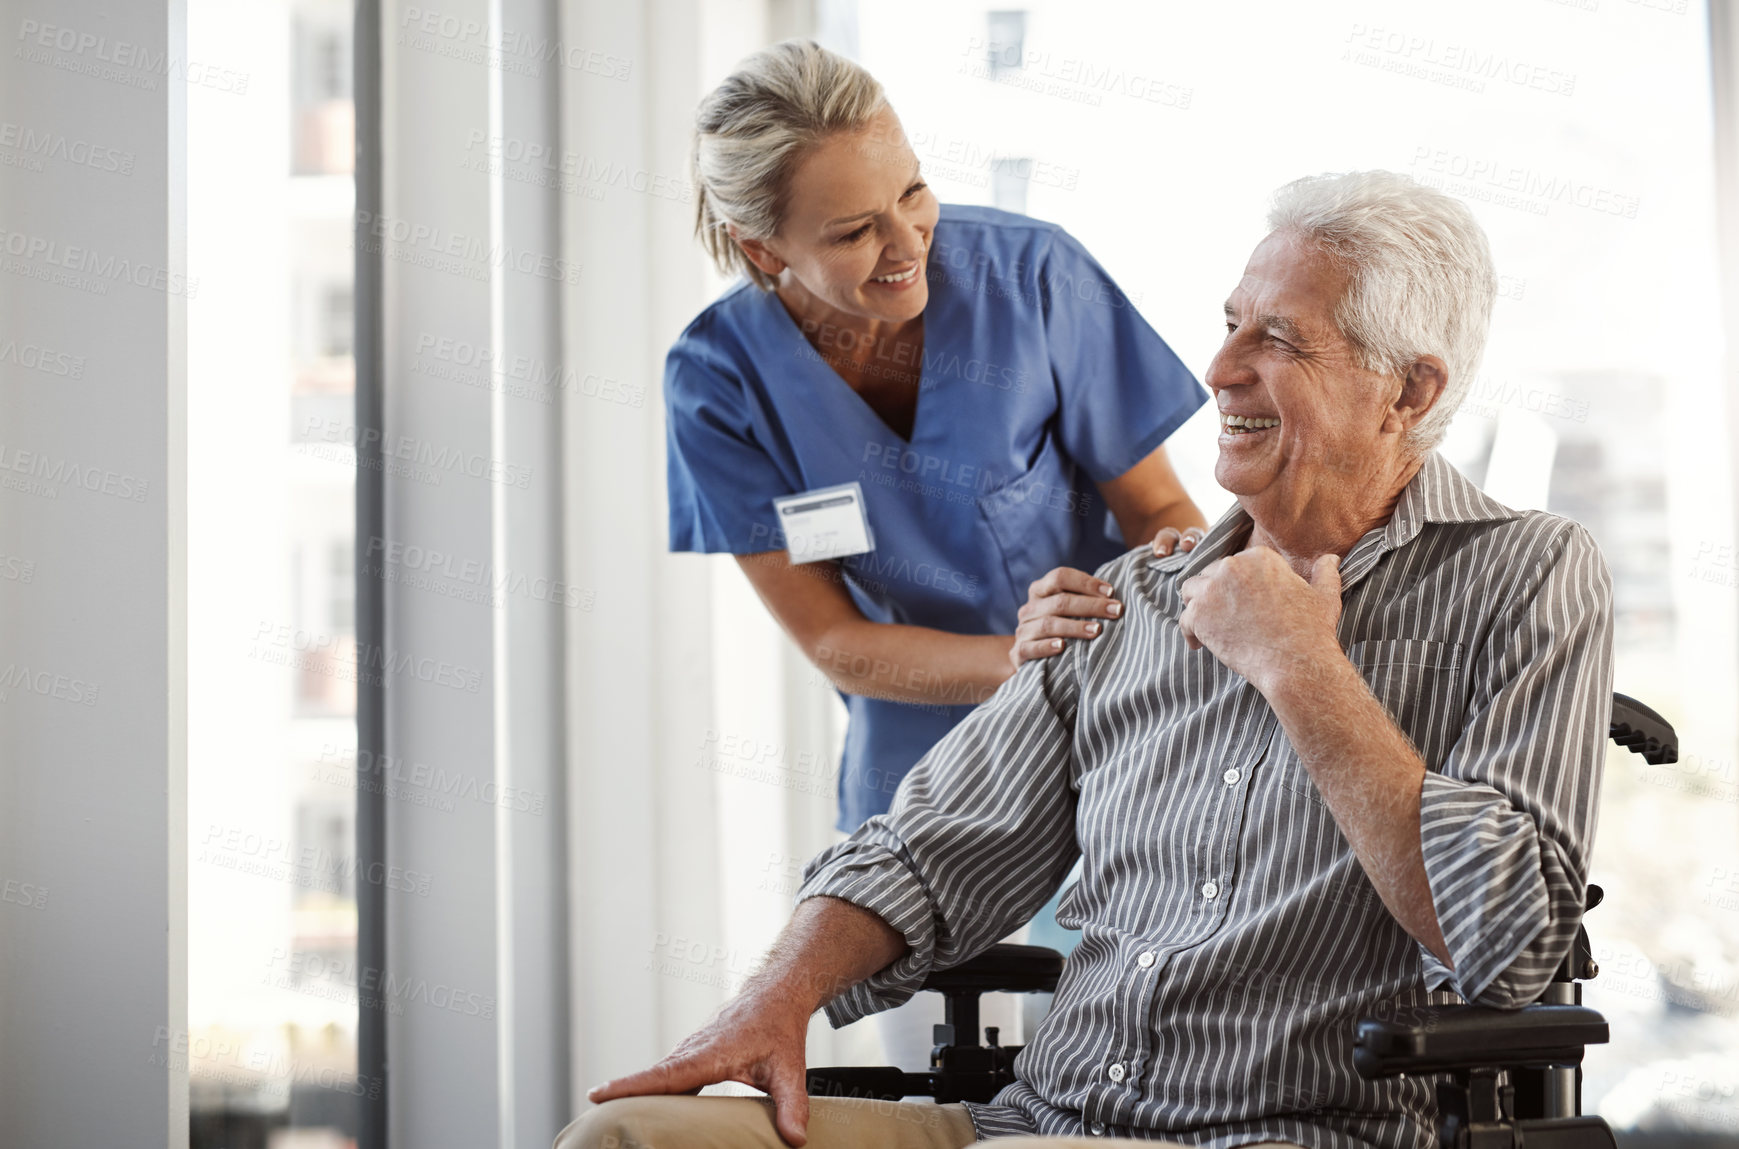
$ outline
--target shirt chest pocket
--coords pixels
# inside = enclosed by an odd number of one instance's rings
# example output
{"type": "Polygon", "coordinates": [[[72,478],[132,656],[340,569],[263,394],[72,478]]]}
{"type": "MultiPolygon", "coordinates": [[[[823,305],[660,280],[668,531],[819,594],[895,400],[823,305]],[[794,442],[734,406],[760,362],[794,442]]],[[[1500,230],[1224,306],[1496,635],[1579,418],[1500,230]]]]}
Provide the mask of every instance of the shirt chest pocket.
{"type": "MultiPolygon", "coordinates": [[[[1381,639],[1353,643],[1346,654],[1379,703],[1420,752],[1428,767],[1436,769],[1453,745],[1465,720],[1465,704],[1463,647],[1459,644],[1419,639],[1381,639]]],[[[1290,745],[1283,744],[1279,769],[1280,783],[1284,788],[1322,804],[1320,793],[1290,745]]]]}
{"type": "Polygon", "coordinates": [[[1436,769],[1456,740],[1465,721],[1467,699],[1466,662],[1462,644],[1421,639],[1399,638],[1368,640],[1352,644],[1346,654],[1382,706],[1420,752],[1428,766],[1436,769]]]}

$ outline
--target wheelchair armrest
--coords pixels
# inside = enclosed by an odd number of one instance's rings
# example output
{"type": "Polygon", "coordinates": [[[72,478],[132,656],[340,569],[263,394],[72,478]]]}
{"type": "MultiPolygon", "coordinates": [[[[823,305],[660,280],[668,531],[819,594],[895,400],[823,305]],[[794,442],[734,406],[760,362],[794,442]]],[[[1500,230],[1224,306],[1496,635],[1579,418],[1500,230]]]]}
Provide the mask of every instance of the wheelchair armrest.
{"type": "Polygon", "coordinates": [[[1609,736],[1612,741],[1640,755],[1651,765],[1669,764],[1678,761],[1678,742],[1675,730],[1660,714],[1630,696],[1614,693],[1613,710],[1609,723],[1609,736]]]}
{"type": "Polygon", "coordinates": [[[1609,1041],[1608,1023],[1598,1011],[1579,1005],[1534,1004],[1515,1011],[1464,1005],[1428,1006],[1417,1011],[1413,1021],[1363,1019],[1358,1023],[1354,1046],[1354,1066],[1362,1078],[1373,1079],[1412,1073],[1430,1073],[1481,1068],[1580,1064],[1584,1046],[1609,1041]]]}
{"type": "Polygon", "coordinates": [[[1005,944],[997,944],[957,966],[932,971],[921,988],[947,993],[957,991],[980,992],[1054,992],[1065,961],[1058,952],[1045,947],[1005,944]]]}

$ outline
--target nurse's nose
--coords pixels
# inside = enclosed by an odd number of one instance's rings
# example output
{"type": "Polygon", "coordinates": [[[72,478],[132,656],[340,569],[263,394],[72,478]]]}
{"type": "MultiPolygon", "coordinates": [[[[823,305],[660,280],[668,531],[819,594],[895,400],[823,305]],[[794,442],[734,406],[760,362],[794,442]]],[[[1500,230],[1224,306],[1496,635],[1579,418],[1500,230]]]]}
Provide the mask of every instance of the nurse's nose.
{"type": "Polygon", "coordinates": [[[885,251],[888,262],[901,263],[921,259],[928,245],[928,236],[922,229],[915,227],[905,229],[890,242],[885,251]]]}

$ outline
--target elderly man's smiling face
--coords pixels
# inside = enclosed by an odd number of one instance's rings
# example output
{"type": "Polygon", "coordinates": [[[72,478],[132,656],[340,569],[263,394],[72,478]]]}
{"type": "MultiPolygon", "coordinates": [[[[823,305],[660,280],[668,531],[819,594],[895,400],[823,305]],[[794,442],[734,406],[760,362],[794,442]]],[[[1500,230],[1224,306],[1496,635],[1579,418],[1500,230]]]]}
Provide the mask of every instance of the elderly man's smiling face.
{"type": "Polygon", "coordinates": [[[1325,254],[1289,235],[1275,232],[1258,245],[1226,306],[1227,334],[1205,377],[1219,407],[1221,426],[1216,478],[1257,520],[1296,521],[1305,516],[1358,517],[1398,491],[1417,466],[1404,450],[1404,434],[1425,411],[1407,404],[1436,398],[1436,387],[1408,387],[1405,379],[1378,374],[1361,366],[1356,349],[1339,328],[1333,315],[1348,286],[1348,274],[1325,254]]]}

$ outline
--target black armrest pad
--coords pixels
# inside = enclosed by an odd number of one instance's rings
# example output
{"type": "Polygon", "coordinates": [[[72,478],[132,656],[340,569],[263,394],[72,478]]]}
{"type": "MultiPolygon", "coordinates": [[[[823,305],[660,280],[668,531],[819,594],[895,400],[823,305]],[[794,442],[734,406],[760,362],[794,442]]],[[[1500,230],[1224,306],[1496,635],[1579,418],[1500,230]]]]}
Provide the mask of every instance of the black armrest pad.
{"type": "Polygon", "coordinates": [[[1602,1014],[1585,1006],[1539,1004],[1512,1011],[1462,1005],[1420,1008],[1405,1020],[1362,1019],[1358,1024],[1354,1045],[1354,1065],[1360,1076],[1371,1079],[1410,1073],[1430,1073],[1461,1069],[1521,1066],[1568,1065],[1580,1063],[1585,1045],[1607,1043],[1609,1028],[1602,1014]]]}
{"type": "Polygon", "coordinates": [[[933,970],[923,984],[923,989],[940,991],[963,990],[1014,992],[1054,992],[1063,968],[1064,958],[1058,952],[1045,947],[999,944],[960,964],[943,970],[933,970]]]}
{"type": "Polygon", "coordinates": [[[1612,715],[1609,724],[1609,735],[1612,741],[1643,757],[1651,765],[1669,764],[1678,761],[1678,742],[1675,730],[1669,722],[1652,709],[1630,697],[1615,693],[1612,715]]]}

